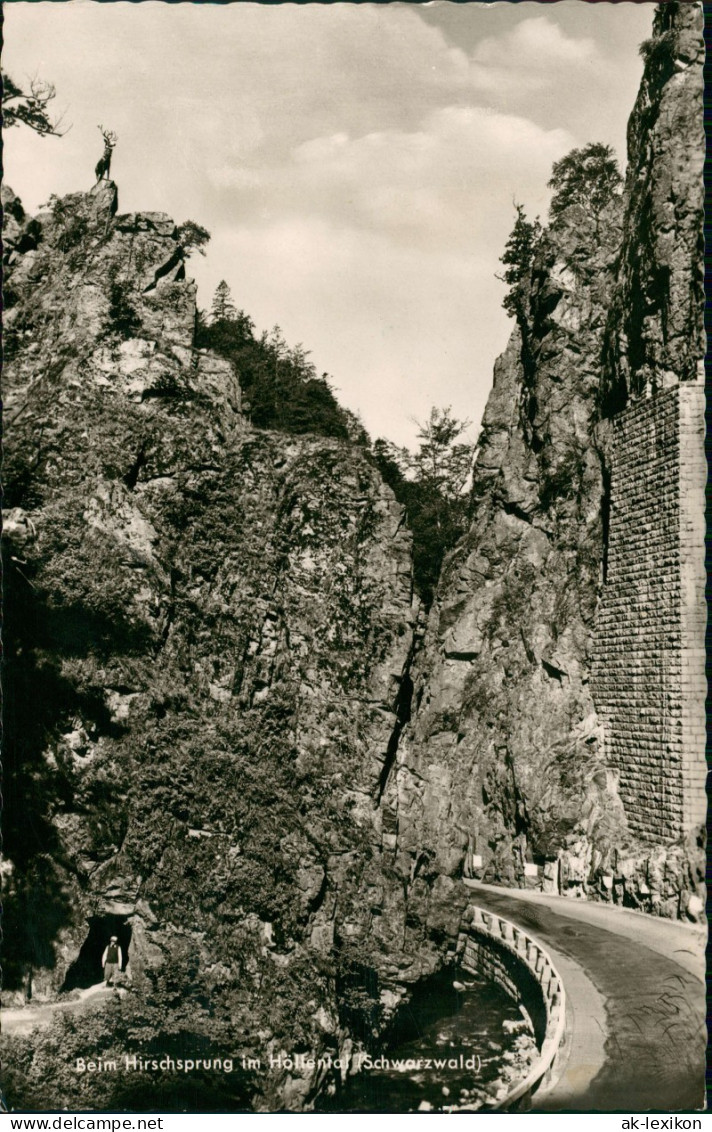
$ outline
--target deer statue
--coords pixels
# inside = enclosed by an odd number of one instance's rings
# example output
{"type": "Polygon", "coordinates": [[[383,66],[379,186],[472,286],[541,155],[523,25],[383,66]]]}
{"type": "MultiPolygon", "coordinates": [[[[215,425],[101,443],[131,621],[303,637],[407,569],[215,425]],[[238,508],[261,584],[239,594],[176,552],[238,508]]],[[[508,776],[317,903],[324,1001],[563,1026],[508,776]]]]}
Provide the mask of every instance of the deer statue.
{"type": "Polygon", "coordinates": [[[105,130],[103,126],[99,125],[104,141],[104,151],[95,168],[95,172],[97,179],[97,183],[103,179],[109,179],[112,152],[118,139],[115,132],[105,130]]]}

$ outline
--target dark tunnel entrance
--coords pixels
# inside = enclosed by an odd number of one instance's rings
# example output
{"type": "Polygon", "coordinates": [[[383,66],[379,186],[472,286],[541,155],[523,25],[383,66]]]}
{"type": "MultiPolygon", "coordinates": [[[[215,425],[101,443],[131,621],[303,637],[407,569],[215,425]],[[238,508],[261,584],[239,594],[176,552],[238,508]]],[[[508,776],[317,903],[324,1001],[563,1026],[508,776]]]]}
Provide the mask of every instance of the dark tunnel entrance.
{"type": "Polygon", "coordinates": [[[104,950],[108,944],[112,935],[117,935],[122,954],[121,971],[125,970],[128,962],[132,931],[126,917],[112,914],[106,914],[89,917],[89,931],[76,959],[69,967],[61,991],[68,991],[87,988],[102,981],[103,975],[101,960],[104,950]]]}

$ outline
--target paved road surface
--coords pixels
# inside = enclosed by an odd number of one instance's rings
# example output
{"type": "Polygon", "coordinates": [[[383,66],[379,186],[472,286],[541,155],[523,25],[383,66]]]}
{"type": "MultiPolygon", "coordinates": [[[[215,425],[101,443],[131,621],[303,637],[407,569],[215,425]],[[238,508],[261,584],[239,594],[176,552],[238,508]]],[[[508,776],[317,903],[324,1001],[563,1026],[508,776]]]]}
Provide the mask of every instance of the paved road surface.
{"type": "Polygon", "coordinates": [[[704,1101],[706,1031],[705,1008],[704,931],[616,908],[517,890],[502,889],[467,881],[474,902],[519,924],[545,943],[563,978],[567,994],[568,1054],[561,1076],[550,1091],[534,1097],[533,1107],[539,1111],[623,1111],[692,1112],[702,1109],[704,1101]]]}

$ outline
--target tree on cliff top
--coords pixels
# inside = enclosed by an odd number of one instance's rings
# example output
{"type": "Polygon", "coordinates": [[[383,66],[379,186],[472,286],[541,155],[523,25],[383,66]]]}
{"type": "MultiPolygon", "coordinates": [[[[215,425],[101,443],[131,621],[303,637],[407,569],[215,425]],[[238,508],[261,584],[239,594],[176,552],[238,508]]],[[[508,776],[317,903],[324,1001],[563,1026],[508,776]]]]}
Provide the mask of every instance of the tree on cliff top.
{"type": "Polygon", "coordinates": [[[580,149],[575,149],[553,165],[551,178],[547,186],[554,190],[549,211],[551,223],[555,224],[569,207],[575,204],[582,206],[589,212],[598,215],[617,193],[622,183],[622,178],[612,147],[599,143],[592,143],[580,149]]]}
{"type": "Polygon", "coordinates": [[[420,442],[418,451],[411,459],[411,466],[417,481],[436,492],[445,501],[451,503],[462,499],[471,470],[474,445],[457,441],[472,422],[454,418],[450,406],[443,409],[432,408],[427,421],[419,423],[418,438],[420,442]]]}
{"type": "Polygon", "coordinates": [[[229,286],[225,280],[221,280],[217,286],[212,301],[210,316],[212,323],[224,321],[229,321],[236,320],[238,315],[237,309],[233,301],[229,286]]]}
{"type": "Polygon", "coordinates": [[[414,581],[425,606],[431,605],[444,557],[463,534],[467,524],[467,492],[475,444],[463,443],[460,438],[471,422],[454,418],[450,407],[440,409],[433,407],[427,420],[419,424],[417,452],[410,452],[379,438],[373,446],[374,457],[384,479],[407,509],[408,521],[413,534],[414,581]]]}
{"type": "Polygon", "coordinates": [[[40,136],[63,136],[60,130],[61,120],[54,121],[50,118],[47,107],[57,94],[53,85],[43,80],[33,79],[30,83],[29,93],[22,90],[7,73],[3,76],[2,111],[2,124],[5,129],[19,125],[26,125],[40,136]]]}
{"type": "Polygon", "coordinates": [[[496,277],[506,283],[510,288],[502,303],[507,313],[521,320],[524,313],[523,307],[524,297],[522,285],[528,276],[532,265],[534,254],[543,229],[537,217],[532,223],[527,218],[522,205],[515,203],[517,217],[500,260],[505,266],[504,274],[496,277]]]}

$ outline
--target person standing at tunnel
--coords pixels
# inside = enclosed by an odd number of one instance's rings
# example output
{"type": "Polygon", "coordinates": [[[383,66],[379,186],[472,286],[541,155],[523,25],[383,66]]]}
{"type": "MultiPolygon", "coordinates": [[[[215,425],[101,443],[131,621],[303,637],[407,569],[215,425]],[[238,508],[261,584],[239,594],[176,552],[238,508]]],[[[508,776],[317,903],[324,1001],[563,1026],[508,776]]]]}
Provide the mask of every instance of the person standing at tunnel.
{"type": "Polygon", "coordinates": [[[113,985],[112,981],[118,974],[121,970],[122,964],[122,952],[118,942],[118,937],[113,935],[102,956],[102,965],[104,973],[104,980],[107,987],[113,985]]]}

